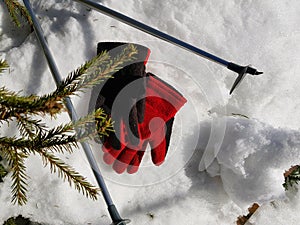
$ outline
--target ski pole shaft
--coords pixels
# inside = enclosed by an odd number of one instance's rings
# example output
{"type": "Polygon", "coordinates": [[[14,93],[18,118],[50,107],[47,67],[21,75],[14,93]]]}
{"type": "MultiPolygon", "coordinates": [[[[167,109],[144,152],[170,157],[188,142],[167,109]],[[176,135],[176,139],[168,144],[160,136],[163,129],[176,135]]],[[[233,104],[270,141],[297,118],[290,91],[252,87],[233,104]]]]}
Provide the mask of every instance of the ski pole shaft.
{"type": "Polygon", "coordinates": [[[229,63],[225,60],[209,53],[202,50],[198,48],[180,40],[172,36],[162,32],[145,24],[138,21],[118,12],[108,8],[98,3],[91,0],[74,0],[76,1],[94,9],[102,13],[120,21],[135,28],[154,36],[161,39],[192,52],[200,56],[208,59],[219,64],[227,67],[229,63]]]}
{"type": "MultiPolygon", "coordinates": [[[[85,142],[80,142],[84,150],[89,163],[92,169],[93,173],[100,188],[108,208],[108,210],[113,221],[113,223],[122,225],[124,220],[120,216],[113,202],[106,185],[100,171],[95,159],[93,155],[89,144],[85,142]]],[[[43,31],[36,17],[28,0],[23,0],[25,6],[32,20],[34,29],[39,42],[42,48],[48,63],[49,67],[57,86],[61,85],[62,78],[57,67],[53,56],[49,48],[46,40],[44,36],[43,31]]],[[[78,116],[73,105],[71,100],[67,97],[65,100],[66,107],[68,111],[70,117],[72,121],[78,121],[78,116]]]]}
{"type": "Polygon", "coordinates": [[[108,8],[104,6],[97,2],[95,2],[91,0],[74,0],[76,1],[94,9],[104,14],[120,21],[140,30],[161,39],[192,52],[198,55],[220,64],[227,67],[229,63],[225,60],[218,57],[202,50],[198,48],[180,40],[172,36],[162,32],[145,24],[140,22],[125,15],[108,8]]]}
{"type": "Polygon", "coordinates": [[[163,40],[175,45],[202,57],[226,67],[228,69],[235,72],[239,75],[235,81],[230,91],[230,95],[242,80],[242,77],[247,74],[258,75],[263,73],[256,70],[256,69],[249,66],[241,66],[232,62],[229,62],[219,57],[214,55],[194,46],[176,38],[168,34],[162,32],[145,24],[138,21],[118,12],[108,8],[104,6],[99,3],[92,0],[74,0],[83,4],[104,14],[120,21],[137,29],[163,40]]]}

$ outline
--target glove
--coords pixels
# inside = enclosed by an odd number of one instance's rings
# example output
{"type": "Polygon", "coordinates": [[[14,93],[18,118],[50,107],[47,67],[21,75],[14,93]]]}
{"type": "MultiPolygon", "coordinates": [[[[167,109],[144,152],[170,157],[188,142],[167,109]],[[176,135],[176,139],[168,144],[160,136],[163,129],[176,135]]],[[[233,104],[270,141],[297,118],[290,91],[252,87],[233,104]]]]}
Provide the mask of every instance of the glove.
{"type": "MultiPolygon", "coordinates": [[[[155,165],[159,165],[164,161],[169,144],[175,114],[186,101],[175,89],[152,74],[145,74],[145,65],[149,56],[150,50],[140,45],[135,45],[138,49],[138,62],[127,66],[116,73],[102,85],[93,88],[89,109],[92,111],[101,107],[107,114],[111,115],[114,125],[115,132],[110,133],[108,137],[102,138],[101,143],[103,143],[104,161],[109,164],[113,164],[113,168],[116,172],[121,173],[127,169],[127,173],[133,173],[137,171],[148,143],[151,147],[152,160],[155,165]],[[124,89],[129,90],[124,93],[124,89]]],[[[106,42],[98,44],[98,54],[104,50],[109,50],[120,47],[120,51],[116,50],[118,55],[126,43],[120,43],[106,42]]]]}
{"type": "MultiPolygon", "coordinates": [[[[146,95],[145,102],[144,119],[142,123],[138,123],[138,130],[140,141],[137,145],[127,141],[127,136],[126,129],[120,128],[121,132],[121,149],[114,149],[113,144],[110,140],[104,142],[102,149],[105,152],[103,158],[107,164],[113,164],[113,169],[118,173],[122,173],[127,169],[128,174],[137,172],[148,143],[150,144],[152,161],[156,166],[160,165],[164,162],[167,152],[171,136],[174,117],[177,112],[184,104],[186,100],[181,94],[172,87],[155,76],[155,75],[148,73],[146,79],[146,95]]],[[[125,126],[122,122],[120,125],[125,126]]]]}
{"type": "MultiPolygon", "coordinates": [[[[138,51],[135,62],[121,69],[103,83],[96,86],[92,89],[91,97],[89,105],[89,113],[99,108],[103,108],[106,114],[111,115],[111,117],[114,122],[114,128],[115,132],[111,132],[108,137],[103,137],[99,140],[98,138],[94,139],[99,143],[104,143],[109,140],[114,149],[121,149],[120,136],[121,131],[120,128],[127,129],[127,138],[134,144],[138,144],[139,140],[138,123],[142,122],[144,118],[144,113],[145,101],[144,97],[145,93],[145,79],[142,78],[146,76],[145,69],[145,65],[150,54],[150,50],[143,46],[134,44],[138,51]],[[120,123],[124,124],[125,123],[129,125],[120,127],[120,123]],[[125,89],[127,93],[123,93],[125,89]]],[[[113,57],[117,55],[126,47],[126,43],[112,42],[100,42],[97,47],[97,55],[104,51],[109,51],[109,54],[113,57]]]]}

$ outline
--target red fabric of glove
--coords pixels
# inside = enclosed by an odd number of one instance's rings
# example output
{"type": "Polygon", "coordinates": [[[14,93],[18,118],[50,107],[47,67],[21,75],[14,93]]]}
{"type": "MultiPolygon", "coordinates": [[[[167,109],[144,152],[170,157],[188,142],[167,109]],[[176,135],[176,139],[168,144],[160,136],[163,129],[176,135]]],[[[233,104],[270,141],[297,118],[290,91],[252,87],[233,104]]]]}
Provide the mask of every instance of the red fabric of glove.
{"type": "Polygon", "coordinates": [[[110,145],[109,138],[104,144],[102,148],[104,152],[103,160],[108,164],[113,164],[113,169],[118,173],[122,173],[127,169],[127,173],[135,173],[138,169],[148,143],[150,144],[151,150],[151,157],[154,164],[158,166],[162,164],[166,156],[174,117],[178,110],[185,104],[186,100],[180,93],[171,86],[154,75],[152,74],[147,74],[146,81],[146,92],[145,105],[144,118],[143,122],[138,124],[139,138],[140,140],[138,145],[132,145],[127,138],[129,132],[126,128],[125,121],[120,121],[121,130],[120,135],[121,149],[115,149],[110,145]]]}

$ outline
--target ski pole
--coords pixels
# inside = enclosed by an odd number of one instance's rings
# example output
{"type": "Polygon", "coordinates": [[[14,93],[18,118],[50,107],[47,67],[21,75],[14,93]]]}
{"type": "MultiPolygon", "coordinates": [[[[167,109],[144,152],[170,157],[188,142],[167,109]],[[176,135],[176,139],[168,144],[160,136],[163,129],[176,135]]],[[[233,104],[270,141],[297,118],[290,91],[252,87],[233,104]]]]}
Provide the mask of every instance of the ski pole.
{"type": "Polygon", "coordinates": [[[230,70],[238,73],[238,77],[235,81],[230,91],[230,95],[233,91],[242,80],[246,74],[257,75],[264,73],[262,72],[258,72],[256,69],[249,66],[241,66],[232,62],[229,62],[223,59],[198,48],[192,45],[182,41],[172,36],[162,32],[145,24],[138,21],[118,12],[108,8],[98,3],[91,0],[74,0],[94,9],[104,14],[120,21],[135,28],[154,36],[184,49],[207,59],[214,62],[226,67],[230,70]]]}
{"type": "MultiPolygon", "coordinates": [[[[101,190],[106,203],[108,208],[109,213],[113,222],[112,225],[124,225],[130,222],[130,221],[126,219],[122,219],[119,214],[116,207],[113,202],[109,193],[106,185],[100,171],[95,159],[93,155],[89,144],[85,142],[80,142],[84,150],[97,182],[101,190]]],[[[52,74],[57,86],[61,84],[62,80],[61,76],[56,65],[55,61],[49,48],[41,27],[36,17],[28,0],[23,0],[24,4],[27,9],[30,16],[32,20],[34,29],[39,42],[42,48],[52,74]]],[[[68,96],[65,100],[65,104],[67,108],[71,120],[76,121],[78,120],[78,116],[70,99],[68,96]]]]}

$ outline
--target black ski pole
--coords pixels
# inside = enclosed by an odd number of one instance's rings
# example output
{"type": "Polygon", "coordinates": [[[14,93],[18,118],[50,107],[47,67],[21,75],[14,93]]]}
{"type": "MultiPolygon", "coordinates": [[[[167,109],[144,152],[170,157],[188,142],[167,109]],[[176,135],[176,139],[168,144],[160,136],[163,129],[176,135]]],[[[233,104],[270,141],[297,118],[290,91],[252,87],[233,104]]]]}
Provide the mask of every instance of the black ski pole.
{"type": "MultiPolygon", "coordinates": [[[[97,182],[100,188],[108,208],[109,213],[113,222],[112,225],[124,225],[130,222],[130,220],[121,218],[112,200],[106,185],[100,171],[95,159],[93,155],[89,144],[83,141],[81,144],[84,150],[97,182]]],[[[27,9],[30,16],[32,20],[34,29],[39,42],[42,47],[44,53],[48,63],[50,69],[57,86],[61,84],[62,80],[61,76],[56,65],[55,61],[49,48],[41,27],[36,17],[28,0],[23,0],[24,4],[27,9]]],[[[76,121],[78,120],[78,116],[70,99],[66,97],[65,102],[71,120],[76,121]]]]}
{"type": "Polygon", "coordinates": [[[230,70],[238,73],[238,77],[235,81],[230,91],[230,95],[233,91],[242,80],[246,74],[257,75],[262,74],[262,72],[258,72],[256,69],[249,66],[241,66],[237,64],[230,62],[211,54],[196,47],[192,45],[182,41],[174,37],[162,32],[147,25],[120,13],[106,7],[97,2],[90,0],[74,0],[83,4],[104,14],[120,21],[135,28],[175,45],[207,59],[214,62],[224,66],[230,70]]]}

